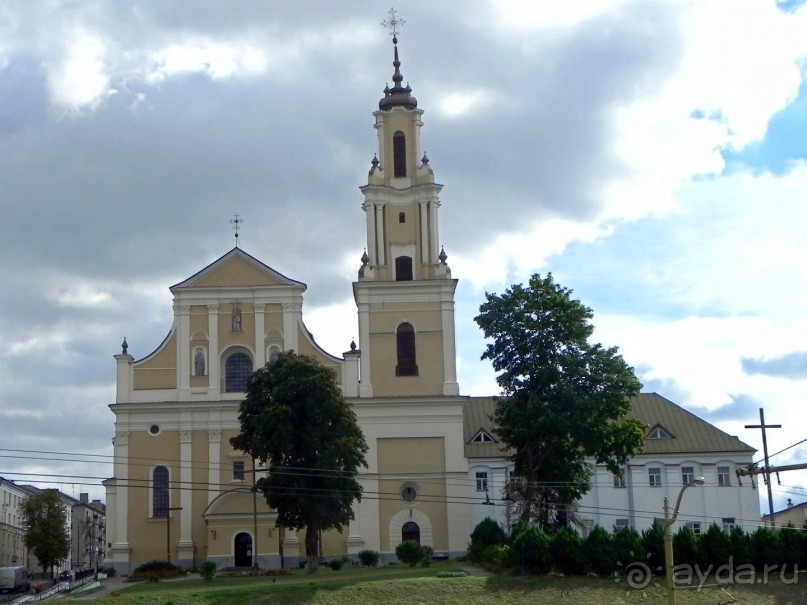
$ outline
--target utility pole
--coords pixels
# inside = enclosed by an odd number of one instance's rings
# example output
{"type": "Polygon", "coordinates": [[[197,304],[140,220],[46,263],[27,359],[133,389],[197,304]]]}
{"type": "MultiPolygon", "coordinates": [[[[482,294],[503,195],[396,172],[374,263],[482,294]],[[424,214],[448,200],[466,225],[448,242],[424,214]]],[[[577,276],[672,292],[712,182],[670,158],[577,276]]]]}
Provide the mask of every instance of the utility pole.
{"type": "Polygon", "coordinates": [[[763,472],[767,486],[767,491],[769,502],[769,510],[771,522],[771,527],[775,528],[774,508],[772,496],[771,476],[767,444],[766,429],[771,428],[782,428],[781,424],[771,425],[765,425],[764,408],[759,408],[760,421],[760,425],[745,425],[745,428],[756,428],[761,429],[762,433],[764,460],[765,466],[763,472]]]}

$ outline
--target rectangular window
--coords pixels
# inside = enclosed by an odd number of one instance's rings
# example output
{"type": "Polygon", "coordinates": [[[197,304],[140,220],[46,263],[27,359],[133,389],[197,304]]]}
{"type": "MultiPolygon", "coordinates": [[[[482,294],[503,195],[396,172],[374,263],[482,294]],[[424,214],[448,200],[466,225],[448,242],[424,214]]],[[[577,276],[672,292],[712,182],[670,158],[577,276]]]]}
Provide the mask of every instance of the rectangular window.
{"type": "Polygon", "coordinates": [[[614,488],[626,488],[626,480],[624,474],[622,475],[624,476],[613,475],[613,484],[614,488]]]}
{"type": "Polygon", "coordinates": [[[629,519],[625,518],[619,518],[621,519],[616,519],[615,524],[615,529],[618,529],[625,528],[629,527],[629,519]]]}
{"type": "Polygon", "coordinates": [[[476,475],[476,491],[486,491],[488,486],[487,482],[488,480],[488,472],[476,472],[475,477],[476,475]]]}
{"type": "Polygon", "coordinates": [[[701,533],[701,523],[699,522],[687,522],[686,527],[690,529],[695,535],[700,535],[701,533]]]}
{"type": "Polygon", "coordinates": [[[718,486],[730,486],[730,468],[727,466],[717,466],[718,482],[718,486]]]}
{"type": "Polygon", "coordinates": [[[723,517],[722,520],[722,530],[727,533],[730,533],[736,524],[736,519],[733,517],[723,517]]]}
{"type": "Polygon", "coordinates": [[[648,469],[649,475],[649,487],[662,487],[661,470],[659,467],[652,467],[648,469]]]}
{"type": "Polygon", "coordinates": [[[683,485],[687,485],[691,483],[694,479],[694,467],[690,466],[681,466],[682,477],[682,481],[683,485]]]}
{"type": "Polygon", "coordinates": [[[244,461],[240,460],[241,461],[233,461],[233,481],[244,481],[245,477],[245,472],[244,461]]]}

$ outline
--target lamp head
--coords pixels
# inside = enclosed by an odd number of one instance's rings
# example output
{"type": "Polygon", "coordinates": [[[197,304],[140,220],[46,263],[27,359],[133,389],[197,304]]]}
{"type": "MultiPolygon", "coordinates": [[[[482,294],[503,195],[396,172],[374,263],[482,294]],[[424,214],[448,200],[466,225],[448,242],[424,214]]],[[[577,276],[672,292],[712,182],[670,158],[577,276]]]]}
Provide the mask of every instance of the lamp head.
{"type": "Polygon", "coordinates": [[[706,483],[704,477],[696,477],[691,481],[689,485],[702,486],[706,483]]]}

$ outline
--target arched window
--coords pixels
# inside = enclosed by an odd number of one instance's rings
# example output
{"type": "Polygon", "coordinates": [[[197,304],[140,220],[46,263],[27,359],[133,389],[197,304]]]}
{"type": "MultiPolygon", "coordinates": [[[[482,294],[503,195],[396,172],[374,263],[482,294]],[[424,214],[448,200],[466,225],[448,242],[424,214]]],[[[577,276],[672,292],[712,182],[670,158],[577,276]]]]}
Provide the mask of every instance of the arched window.
{"type": "Polygon", "coordinates": [[[225,392],[242,392],[246,391],[247,385],[247,381],[253,370],[250,356],[242,352],[237,352],[229,356],[225,363],[225,392]]]}
{"type": "Polygon", "coordinates": [[[405,212],[399,212],[399,223],[402,223],[400,224],[406,223],[406,216],[405,212]]]}
{"type": "Polygon", "coordinates": [[[412,258],[408,256],[400,256],[395,259],[395,267],[396,281],[410,281],[413,279],[412,262],[412,258]]]}
{"type": "Polygon", "coordinates": [[[410,521],[405,523],[402,527],[402,541],[412,540],[420,543],[420,529],[417,523],[410,521]]]}
{"type": "Polygon", "coordinates": [[[393,136],[393,152],[394,174],[395,177],[404,177],[407,175],[406,164],[406,146],[404,133],[400,131],[396,131],[393,136]]]}
{"type": "Polygon", "coordinates": [[[399,326],[396,333],[397,357],[396,376],[414,376],[418,375],[418,368],[416,364],[415,331],[412,325],[405,322],[399,326]]]}
{"type": "Polygon", "coordinates": [[[168,469],[164,466],[158,466],[153,469],[152,478],[152,518],[165,518],[168,516],[169,502],[169,474],[168,469]]]}

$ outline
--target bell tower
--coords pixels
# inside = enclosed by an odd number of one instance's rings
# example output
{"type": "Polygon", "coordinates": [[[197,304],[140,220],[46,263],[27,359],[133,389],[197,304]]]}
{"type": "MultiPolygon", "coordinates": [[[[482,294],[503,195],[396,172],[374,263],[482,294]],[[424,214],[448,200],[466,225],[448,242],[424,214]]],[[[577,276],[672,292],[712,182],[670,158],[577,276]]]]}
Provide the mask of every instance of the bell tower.
{"type": "Polygon", "coordinates": [[[387,86],[374,114],[379,148],[372,161],[367,184],[359,188],[364,196],[367,243],[354,293],[358,309],[361,356],[359,397],[458,396],[454,323],[454,294],[457,282],[452,277],[439,238],[440,184],[436,183],[428,158],[421,148],[422,112],[408,84],[404,87],[397,47],[397,32],[393,23],[394,70],[392,87],[387,86]]]}

